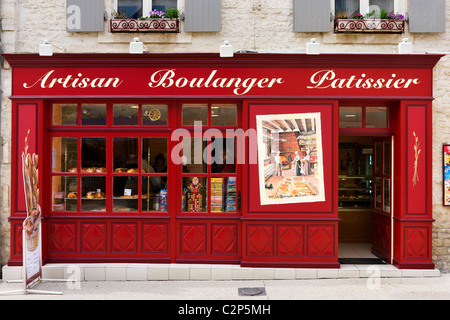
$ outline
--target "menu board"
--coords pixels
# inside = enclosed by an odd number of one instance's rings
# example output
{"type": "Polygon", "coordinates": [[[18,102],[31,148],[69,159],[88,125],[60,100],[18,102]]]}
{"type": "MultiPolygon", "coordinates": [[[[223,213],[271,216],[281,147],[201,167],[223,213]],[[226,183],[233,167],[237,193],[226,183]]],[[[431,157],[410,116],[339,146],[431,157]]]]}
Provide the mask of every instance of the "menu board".
{"type": "Polygon", "coordinates": [[[443,147],[444,169],[444,195],[443,193],[444,199],[443,197],[444,206],[450,206],[450,145],[444,145],[443,147]]]}

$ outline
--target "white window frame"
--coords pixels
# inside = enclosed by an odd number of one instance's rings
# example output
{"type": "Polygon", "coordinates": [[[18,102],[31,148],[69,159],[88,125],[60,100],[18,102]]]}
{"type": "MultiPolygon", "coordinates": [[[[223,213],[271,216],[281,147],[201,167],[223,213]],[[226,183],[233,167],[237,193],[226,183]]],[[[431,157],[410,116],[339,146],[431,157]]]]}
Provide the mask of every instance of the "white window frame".
{"type": "MultiPolygon", "coordinates": [[[[142,2],[142,8],[143,16],[147,16],[148,14],[148,13],[152,11],[152,0],[141,0],[142,2]]],[[[118,0],[112,0],[112,6],[113,10],[118,10],[118,0]]],[[[179,10],[180,1],[181,0],[177,0],[177,6],[179,10]]]]}
{"type": "MultiPolygon", "coordinates": [[[[394,13],[399,13],[405,15],[406,1],[408,0],[394,0],[394,13]]],[[[360,6],[360,12],[363,16],[371,11],[369,8],[370,8],[369,4],[370,0],[359,0],[360,6]]],[[[331,9],[333,13],[334,16],[335,12],[335,0],[331,0],[331,9]]]]}

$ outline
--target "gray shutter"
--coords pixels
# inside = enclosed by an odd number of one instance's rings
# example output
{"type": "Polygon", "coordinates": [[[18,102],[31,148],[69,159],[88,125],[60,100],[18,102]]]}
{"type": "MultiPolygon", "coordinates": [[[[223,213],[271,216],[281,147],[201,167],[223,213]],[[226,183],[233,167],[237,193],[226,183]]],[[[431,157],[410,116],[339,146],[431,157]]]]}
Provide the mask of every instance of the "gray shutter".
{"type": "Polygon", "coordinates": [[[330,32],[331,25],[330,22],[330,17],[331,7],[330,0],[294,0],[293,10],[294,12],[294,32],[330,32]]]}
{"type": "Polygon", "coordinates": [[[67,23],[66,27],[67,32],[98,32],[104,30],[104,0],[67,0],[66,15],[67,23]]]}
{"type": "Polygon", "coordinates": [[[446,32],[446,15],[445,0],[409,0],[409,8],[408,12],[409,20],[409,32],[413,33],[438,32],[446,32]]]}
{"type": "Polygon", "coordinates": [[[184,32],[221,32],[221,0],[185,0],[185,15],[184,32]]]}

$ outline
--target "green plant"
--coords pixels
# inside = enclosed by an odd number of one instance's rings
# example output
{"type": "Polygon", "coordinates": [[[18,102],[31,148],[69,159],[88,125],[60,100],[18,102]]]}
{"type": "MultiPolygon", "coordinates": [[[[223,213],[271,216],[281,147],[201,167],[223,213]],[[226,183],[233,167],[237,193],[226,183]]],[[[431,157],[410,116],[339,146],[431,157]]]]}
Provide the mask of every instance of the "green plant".
{"type": "Polygon", "coordinates": [[[170,19],[175,19],[179,18],[180,12],[179,10],[175,9],[170,9],[166,11],[165,12],[164,14],[165,18],[170,19]]]}
{"type": "Polygon", "coordinates": [[[127,13],[126,9],[118,9],[117,11],[113,11],[112,14],[113,19],[130,19],[132,15],[127,13]]]}
{"type": "Polygon", "coordinates": [[[344,9],[341,9],[335,13],[335,18],[338,19],[348,19],[349,14],[348,13],[348,9],[342,10],[344,9]]]}

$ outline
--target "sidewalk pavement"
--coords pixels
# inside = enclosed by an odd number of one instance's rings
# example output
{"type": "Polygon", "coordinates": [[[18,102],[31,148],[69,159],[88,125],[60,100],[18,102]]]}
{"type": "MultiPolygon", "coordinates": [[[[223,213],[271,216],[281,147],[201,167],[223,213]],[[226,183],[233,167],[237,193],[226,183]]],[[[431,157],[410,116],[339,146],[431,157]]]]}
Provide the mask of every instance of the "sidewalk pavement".
{"type": "MultiPolygon", "coordinates": [[[[50,295],[43,293],[30,293],[0,294],[0,300],[175,300],[184,306],[186,302],[180,300],[208,300],[226,304],[233,300],[280,300],[446,300],[450,299],[450,274],[442,274],[438,277],[366,278],[314,279],[302,280],[268,280],[186,281],[92,281],[70,282],[41,282],[32,289],[47,291],[61,291],[62,295],[50,295]],[[259,293],[262,295],[248,296],[243,296],[238,293],[243,288],[260,288],[260,290],[246,290],[247,293],[259,293]]],[[[0,284],[0,293],[7,291],[21,289],[23,284],[3,281],[0,284]]]]}

